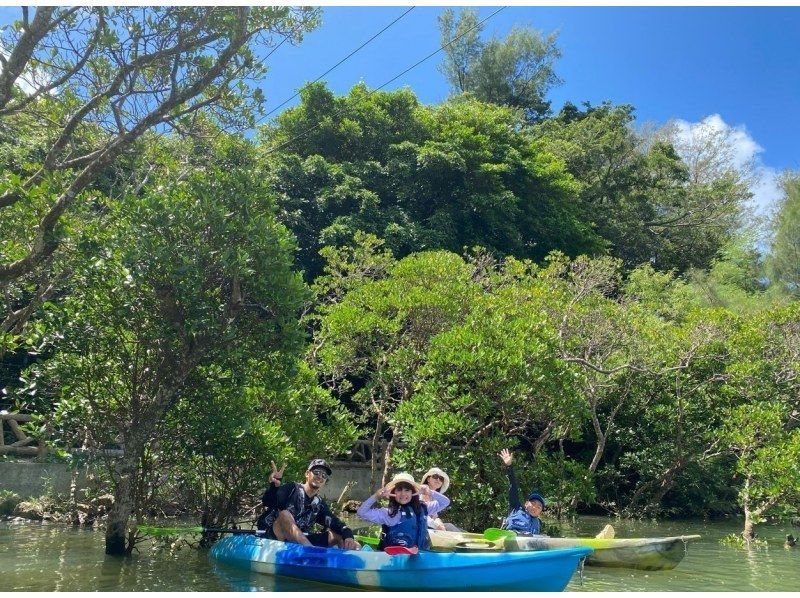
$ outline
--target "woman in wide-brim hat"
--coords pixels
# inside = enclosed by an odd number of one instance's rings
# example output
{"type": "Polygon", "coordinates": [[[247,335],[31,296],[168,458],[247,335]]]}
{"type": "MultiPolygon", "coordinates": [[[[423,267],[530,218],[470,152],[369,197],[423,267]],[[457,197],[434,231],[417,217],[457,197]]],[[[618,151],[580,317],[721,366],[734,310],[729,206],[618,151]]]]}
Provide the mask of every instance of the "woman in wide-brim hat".
{"type": "Polygon", "coordinates": [[[448,474],[438,467],[432,467],[421,478],[421,483],[443,494],[447,493],[450,483],[450,479],[448,474]]]}
{"type": "Polygon", "coordinates": [[[427,529],[427,520],[429,515],[434,515],[449,505],[449,499],[442,494],[419,485],[409,473],[403,472],[394,476],[391,481],[362,503],[356,514],[364,520],[382,525],[381,538],[379,545],[381,550],[389,546],[417,547],[424,550],[430,548],[430,540],[427,529]],[[379,498],[389,498],[389,507],[373,508],[379,498]],[[424,504],[420,499],[421,492],[431,499],[424,504]]]}
{"type": "MultiPolygon", "coordinates": [[[[422,477],[423,490],[426,487],[443,495],[448,490],[450,483],[449,475],[441,469],[437,467],[431,467],[422,477]]],[[[428,521],[428,528],[443,531],[464,531],[452,524],[443,522],[438,516],[429,516],[428,521]]],[[[426,501],[425,493],[423,492],[422,501],[426,501]]]]}

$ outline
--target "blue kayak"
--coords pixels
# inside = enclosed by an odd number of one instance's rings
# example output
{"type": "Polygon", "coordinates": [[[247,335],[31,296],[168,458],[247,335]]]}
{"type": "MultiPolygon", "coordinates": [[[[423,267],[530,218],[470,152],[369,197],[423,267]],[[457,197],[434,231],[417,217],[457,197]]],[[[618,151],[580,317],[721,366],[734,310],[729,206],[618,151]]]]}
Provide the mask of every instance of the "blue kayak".
{"type": "Polygon", "coordinates": [[[591,548],[581,547],[532,552],[456,553],[421,552],[416,555],[391,555],[376,551],[352,551],[329,548],[311,547],[271,540],[250,535],[232,535],[219,540],[211,549],[211,557],[223,563],[267,574],[364,589],[458,591],[473,590],[563,591],[583,558],[592,552],[591,548]]]}

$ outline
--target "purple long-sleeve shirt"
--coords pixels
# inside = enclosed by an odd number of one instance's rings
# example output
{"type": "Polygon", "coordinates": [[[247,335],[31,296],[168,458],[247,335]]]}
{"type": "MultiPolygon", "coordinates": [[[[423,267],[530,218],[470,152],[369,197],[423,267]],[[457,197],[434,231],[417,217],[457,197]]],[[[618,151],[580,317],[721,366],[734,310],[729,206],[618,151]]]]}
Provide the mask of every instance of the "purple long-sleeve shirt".
{"type": "MultiPolygon", "coordinates": [[[[383,525],[393,526],[400,522],[401,514],[399,510],[393,516],[389,516],[388,507],[372,508],[377,499],[373,494],[361,504],[357,511],[358,516],[367,521],[383,525]]],[[[444,495],[436,491],[430,490],[432,500],[427,505],[429,516],[434,516],[445,508],[450,504],[450,500],[444,495]]]]}

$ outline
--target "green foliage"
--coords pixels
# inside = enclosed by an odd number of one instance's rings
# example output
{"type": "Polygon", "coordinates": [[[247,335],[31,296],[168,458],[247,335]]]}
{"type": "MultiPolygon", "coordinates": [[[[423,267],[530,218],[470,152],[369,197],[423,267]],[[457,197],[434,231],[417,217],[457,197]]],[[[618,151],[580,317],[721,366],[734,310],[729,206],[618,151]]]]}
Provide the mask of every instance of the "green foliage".
{"type": "Polygon", "coordinates": [[[274,128],[262,130],[264,143],[284,151],[269,156],[270,181],[280,207],[282,220],[296,233],[301,248],[300,263],[310,278],[320,273],[322,264],[317,256],[320,247],[349,244],[358,230],[385,239],[387,249],[399,258],[417,250],[442,249],[460,253],[464,247],[479,245],[496,254],[542,258],[555,247],[571,255],[596,250],[600,241],[578,218],[572,201],[577,187],[559,160],[520,133],[521,120],[511,110],[464,97],[433,108],[421,106],[410,91],[371,92],[362,85],[355,86],[347,96],[337,98],[321,84],[312,84],[303,89],[301,106],[283,112],[274,128]]]}
{"type": "Polygon", "coordinates": [[[170,472],[170,484],[158,488],[167,498],[180,494],[183,506],[210,527],[224,526],[249,507],[266,483],[270,469],[270,461],[290,463],[286,475],[299,474],[305,469],[309,455],[334,455],[342,452],[356,440],[357,434],[348,414],[329,394],[318,386],[313,374],[303,362],[297,362],[294,371],[288,371],[276,358],[268,359],[251,359],[242,373],[211,366],[199,371],[196,381],[168,415],[158,469],[170,472]]]}
{"type": "Polygon", "coordinates": [[[557,32],[546,36],[540,32],[526,27],[515,26],[504,39],[493,38],[487,42],[480,41],[483,26],[479,24],[477,9],[463,9],[456,19],[453,9],[447,9],[438,17],[442,43],[446,57],[440,68],[454,91],[471,93],[481,101],[520,109],[529,123],[545,117],[550,109],[550,102],[545,99],[547,92],[562,81],[555,73],[554,64],[562,56],[556,44],[557,32]]]}
{"type": "Polygon", "coordinates": [[[179,162],[152,147],[160,172],[135,201],[106,202],[107,226],[87,228],[78,246],[84,255],[74,274],[75,286],[61,303],[49,305],[47,323],[49,346],[59,349],[51,359],[35,366],[23,397],[42,414],[52,409],[51,428],[60,445],[87,444],[94,449],[124,444],[127,457],[134,457],[143,469],[137,493],[137,512],[141,512],[163,481],[157,464],[172,465],[187,488],[203,487],[201,503],[212,516],[227,517],[243,493],[263,481],[263,468],[246,459],[232,463],[252,448],[257,459],[286,441],[281,419],[261,420],[264,410],[285,402],[296,409],[301,394],[316,398],[309,408],[286,420],[288,425],[311,424],[314,413],[323,413],[327,432],[315,436],[311,446],[345,446],[353,434],[345,416],[311,382],[310,374],[296,362],[305,342],[297,319],[309,295],[298,274],[291,270],[293,242],[286,229],[276,222],[262,179],[251,167],[253,149],[245,142],[228,137],[211,146],[170,149],[191,162],[191,170],[176,178],[173,173],[179,162]]]}
{"type": "Polygon", "coordinates": [[[800,298],[800,173],[785,173],[782,182],[784,196],[774,216],[772,227],[774,236],[772,240],[768,261],[768,270],[773,281],[781,291],[794,299],[800,298]]]}
{"type": "Polygon", "coordinates": [[[16,507],[21,501],[21,498],[13,492],[8,490],[0,490],[0,515],[9,516],[13,514],[16,507]]]}
{"type": "MultiPolygon", "coordinates": [[[[431,339],[463,318],[478,291],[477,285],[470,280],[471,268],[458,256],[444,252],[428,252],[409,256],[391,265],[382,279],[363,278],[336,302],[325,307],[320,317],[320,327],[315,337],[314,359],[318,370],[331,380],[339,392],[352,397],[358,413],[376,425],[378,437],[384,432],[384,426],[395,427],[394,412],[397,406],[412,394],[431,339]]],[[[348,268],[363,271],[363,267],[353,264],[348,268]]]]}
{"type": "Polygon", "coordinates": [[[741,181],[727,170],[715,178],[696,180],[690,177],[691,171],[668,139],[648,139],[632,130],[634,108],[629,105],[614,106],[607,102],[595,107],[586,104],[584,111],[568,102],[557,117],[544,121],[532,129],[533,135],[542,142],[543,147],[563,160],[568,170],[580,184],[579,199],[579,219],[592,225],[600,236],[607,240],[610,252],[621,259],[629,269],[649,261],[662,271],[676,269],[681,272],[692,266],[705,268],[735,230],[743,201],[749,197],[741,181]]]}
{"type": "Polygon", "coordinates": [[[754,538],[747,540],[740,534],[732,533],[725,536],[720,540],[720,544],[728,547],[737,548],[768,548],[768,542],[764,539],[754,538]]]}

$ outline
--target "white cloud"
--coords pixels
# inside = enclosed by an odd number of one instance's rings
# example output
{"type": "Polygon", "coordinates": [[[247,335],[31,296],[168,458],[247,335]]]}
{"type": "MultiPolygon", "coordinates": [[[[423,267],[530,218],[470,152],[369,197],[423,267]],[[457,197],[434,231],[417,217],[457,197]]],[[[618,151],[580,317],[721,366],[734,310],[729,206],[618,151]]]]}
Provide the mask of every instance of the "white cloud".
{"type": "Polygon", "coordinates": [[[696,151],[710,140],[716,141],[712,145],[726,148],[714,156],[710,156],[706,152],[705,156],[715,163],[710,166],[733,167],[740,171],[744,177],[750,180],[750,189],[753,194],[750,204],[757,216],[767,216],[775,206],[782,193],[778,181],[780,173],[776,170],[763,164],[760,156],[765,149],[751,136],[744,125],[730,125],[718,114],[712,114],[700,121],[692,123],[684,120],[676,120],[671,123],[673,130],[673,138],[676,142],[676,149],[682,154],[688,153],[689,148],[694,150],[693,154],[703,156],[702,151],[696,151]]]}
{"type": "Polygon", "coordinates": [[[762,165],[756,168],[756,177],[754,181],[750,186],[753,197],[750,202],[757,215],[765,216],[770,214],[776,207],[783,194],[779,181],[780,174],[777,170],[762,165]]]}

